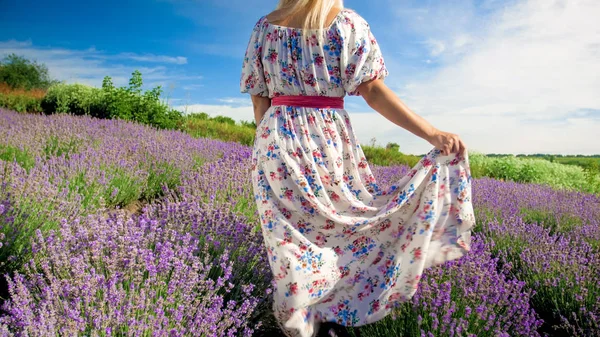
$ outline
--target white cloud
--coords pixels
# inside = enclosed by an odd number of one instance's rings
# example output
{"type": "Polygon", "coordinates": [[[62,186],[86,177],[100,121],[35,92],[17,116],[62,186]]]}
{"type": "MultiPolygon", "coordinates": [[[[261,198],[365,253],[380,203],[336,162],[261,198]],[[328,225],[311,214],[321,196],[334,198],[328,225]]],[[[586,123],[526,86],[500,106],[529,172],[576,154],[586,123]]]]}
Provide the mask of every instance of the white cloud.
{"type": "Polygon", "coordinates": [[[199,104],[186,104],[184,105],[173,106],[176,110],[182,111],[186,114],[193,113],[205,112],[210,116],[227,116],[237,121],[251,121],[254,119],[254,115],[252,106],[243,106],[221,105],[199,104]]]}
{"type": "Polygon", "coordinates": [[[433,57],[440,55],[446,48],[444,43],[445,42],[437,40],[431,39],[425,42],[429,46],[430,50],[430,55],[433,57]]]}
{"type": "Polygon", "coordinates": [[[453,50],[457,51],[462,49],[468,46],[469,44],[474,42],[472,37],[468,34],[464,33],[463,34],[459,34],[453,38],[452,42],[453,50]]]}
{"type": "Polygon", "coordinates": [[[140,55],[133,53],[122,53],[118,56],[125,58],[137,61],[145,62],[162,63],[183,64],[187,64],[187,58],[181,56],[173,57],[169,56],[161,55],[148,54],[140,55]]]}
{"type": "Polygon", "coordinates": [[[204,85],[202,84],[190,84],[182,87],[183,90],[188,91],[195,91],[200,89],[204,87],[204,85]]]}
{"type": "Polygon", "coordinates": [[[71,83],[80,83],[95,86],[101,86],[104,76],[111,76],[114,84],[118,86],[127,85],[133,70],[138,69],[142,74],[145,85],[151,87],[158,85],[165,87],[174,82],[190,80],[200,80],[201,76],[186,75],[174,73],[163,65],[155,66],[125,65],[116,61],[123,60],[130,60],[138,62],[173,64],[184,64],[188,60],[183,57],[173,57],[149,54],[141,55],[133,53],[122,53],[113,55],[91,48],[82,50],[59,48],[45,48],[33,45],[30,40],[24,41],[9,40],[0,42],[0,57],[13,53],[31,60],[34,60],[47,66],[51,77],[71,83]]]}
{"type": "Polygon", "coordinates": [[[223,102],[224,103],[238,105],[251,106],[252,102],[250,98],[248,97],[224,97],[226,98],[222,98],[218,99],[219,102],[223,102]]]}
{"type": "MultiPolygon", "coordinates": [[[[600,15],[600,2],[592,0],[529,0],[502,6],[489,1],[486,5],[494,11],[481,17],[470,1],[448,11],[445,4],[421,13],[423,20],[406,15],[401,8],[397,11],[411,29],[422,32],[424,41],[435,41],[431,57],[435,56],[439,66],[433,71],[416,74],[401,90],[403,100],[416,112],[422,115],[440,129],[460,134],[470,146],[484,152],[529,153],[533,152],[600,153],[600,145],[593,139],[600,125],[598,118],[575,116],[581,109],[600,110],[600,27],[597,20],[600,15]]],[[[416,145],[409,151],[422,152],[426,147],[416,145]]]]}

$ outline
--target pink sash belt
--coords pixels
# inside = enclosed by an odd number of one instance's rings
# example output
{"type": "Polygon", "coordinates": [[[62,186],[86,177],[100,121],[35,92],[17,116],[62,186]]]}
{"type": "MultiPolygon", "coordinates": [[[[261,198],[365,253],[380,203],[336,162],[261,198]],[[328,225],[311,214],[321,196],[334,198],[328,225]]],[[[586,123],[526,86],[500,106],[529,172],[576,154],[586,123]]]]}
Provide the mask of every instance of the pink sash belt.
{"type": "Polygon", "coordinates": [[[297,96],[277,96],[272,98],[271,103],[272,106],[282,105],[287,106],[305,107],[312,108],[327,108],[344,109],[344,101],[343,97],[317,96],[313,96],[299,95],[297,96]]]}

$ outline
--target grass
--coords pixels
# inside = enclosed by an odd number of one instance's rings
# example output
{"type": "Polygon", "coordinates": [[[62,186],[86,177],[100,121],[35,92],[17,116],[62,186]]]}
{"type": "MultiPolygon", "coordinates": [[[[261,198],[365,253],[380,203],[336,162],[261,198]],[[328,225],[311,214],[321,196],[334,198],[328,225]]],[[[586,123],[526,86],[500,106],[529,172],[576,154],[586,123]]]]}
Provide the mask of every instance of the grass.
{"type": "Polygon", "coordinates": [[[183,124],[184,130],[194,137],[211,138],[227,141],[237,142],[247,146],[252,146],[254,142],[254,137],[256,130],[252,128],[238,125],[210,120],[195,119],[189,118],[183,124]]]}
{"type": "Polygon", "coordinates": [[[37,113],[42,112],[41,102],[43,97],[45,96],[46,91],[41,89],[28,90],[18,89],[11,89],[6,83],[0,83],[0,107],[5,107],[12,110],[24,113],[24,112],[37,113]]]}
{"type": "Polygon", "coordinates": [[[35,165],[35,160],[33,156],[29,153],[27,149],[22,149],[12,146],[0,144],[0,160],[6,161],[8,162],[12,162],[16,161],[19,165],[28,171],[35,165]]]}

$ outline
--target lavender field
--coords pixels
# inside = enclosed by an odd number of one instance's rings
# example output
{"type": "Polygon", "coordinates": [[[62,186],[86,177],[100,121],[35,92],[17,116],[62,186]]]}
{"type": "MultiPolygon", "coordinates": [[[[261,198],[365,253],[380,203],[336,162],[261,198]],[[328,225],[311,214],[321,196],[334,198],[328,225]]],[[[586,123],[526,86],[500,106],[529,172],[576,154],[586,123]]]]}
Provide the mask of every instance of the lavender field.
{"type": "MultiPolygon", "coordinates": [[[[251,148],[235,143],[192,137],[182,132],[162,131],[129,122],[62,115],[43,116],[0,110],[0,271],[8,278],[0,284],[3,301],[0,316],[0,336],[278,336],[270,311],[272,284],[250,180],[251,148]]],[[[396,315],[360,329],[363,336],[600,336],[600,196],[482,178],[473,180],[473,197],[478,223],[473,236],[472,252],[463,258],[426,271],[414,299],[399,306],[396,315]]],[[[409,171],[407,166],[382,167],[371,165],[380,187],[390,185],[409,171]]]]}

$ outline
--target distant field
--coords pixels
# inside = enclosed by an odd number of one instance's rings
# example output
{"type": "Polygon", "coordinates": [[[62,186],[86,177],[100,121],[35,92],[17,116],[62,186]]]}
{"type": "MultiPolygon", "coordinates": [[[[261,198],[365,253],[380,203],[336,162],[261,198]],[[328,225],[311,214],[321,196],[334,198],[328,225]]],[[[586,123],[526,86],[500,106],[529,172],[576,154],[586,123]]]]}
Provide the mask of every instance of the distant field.
{"type": "Polygon", "coordinates": [[[527,159],[543,159],[551,162],[555,162],[568,165],[572,165],[579,166],[583,168],[593,166],[600,167],[600,155],[588,156],[582,156],[584,155],[576,156],[550,155],[532,155],[528,156],[522,155],[518,155],[518,158],[527,159]]]}

